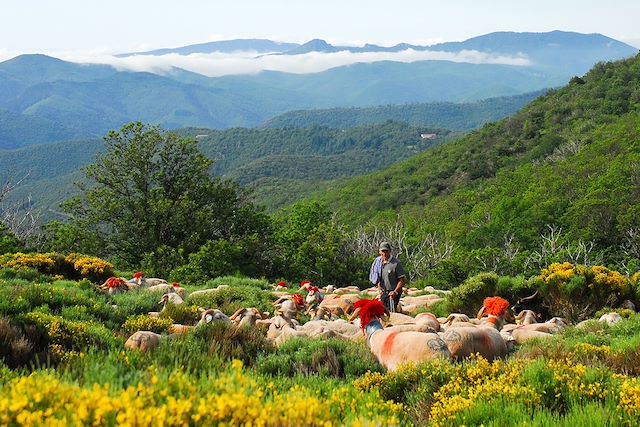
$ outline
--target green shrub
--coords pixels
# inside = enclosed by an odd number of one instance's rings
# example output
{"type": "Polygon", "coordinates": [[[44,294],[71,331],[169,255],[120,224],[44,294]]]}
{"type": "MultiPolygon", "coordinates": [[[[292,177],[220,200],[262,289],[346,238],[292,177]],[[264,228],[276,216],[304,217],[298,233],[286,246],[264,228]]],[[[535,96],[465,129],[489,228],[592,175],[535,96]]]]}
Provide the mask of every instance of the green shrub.
{"type": "Polygon", "coordinates": [[[134,315],[146,314],[151,311],[158,311],[160,307],[158,303],[162,293],[154,293],[143,291],[132,291],[111,296],[110,298],[112,303],[118,308],[116,309],[118,316],[124,315],[126,317],[134,315]]]}
{"type": "Polygon", "coordinates": [[[449,298],[450,306],[453,310],[461,312],[475,317],[476,312],[481,308],[484,298],[496,295],[496,291],[498,280],[497,274],[493,273],[483,273],[473,276],[466,280],[463,284],[452,290],[449,298]]]}
{"type": "Polygon", "coordinates": [[[335,339],[319,339],[295,338],[286,342],[273,353],[262,357],[256,363],[258,372],[267,375],[277,376],[310,375],[318,375],[339,378],[352,378],[360,376],[368,371],[383,372],[382,368],[369,349],[361,343],[335,339]]]}
{"type": "Polygon", "coordinates": [[[176,323],[186,325],[193,325],[199,320],[200,316],[198,306],[194,305],[180,304],[167,304],[163,311],[161,312],[159,317],[163,319],[171,319],[173,323],[176,323]]]}
{"type": "Polygon", "coordinates": [[[0,279],[7,279],[9,280],[18,279],[30,282],[47,282],[48,280],[45,275],[41,274],[38,270],[30,268],[10,268],[4,267],[0,269],[0,279]]]}
{"type": "Polygon", "coordinates": [[[229,361],[233,359],[241,360],[247,366],[252,366],[260,355],[273,351],[272,344],[267,340],[264,331],[259,328],[241,328],[225,322],[215,322],[200,326],[195,329],[193,335],[198,339],[208,344],[207,355],[214,355],[222,360],[229,361]]]}

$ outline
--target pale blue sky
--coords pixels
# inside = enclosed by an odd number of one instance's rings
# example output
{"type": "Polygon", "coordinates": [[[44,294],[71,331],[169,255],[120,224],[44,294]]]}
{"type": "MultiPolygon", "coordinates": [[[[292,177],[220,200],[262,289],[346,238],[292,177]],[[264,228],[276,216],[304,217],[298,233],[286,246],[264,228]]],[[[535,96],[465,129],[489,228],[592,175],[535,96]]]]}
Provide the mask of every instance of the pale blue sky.
{"type": "Polygon", "coordinates": [[[0,59],[22,53],[92,52],[109,53],[179,46],[235,38],[268,38],[281,41],[304,42],[314,38],[322,38],[336,44],[362,44],[366,42],[390,45],[400,42],[420,44],[462,40],[495,31],[527,31],[542,32],[554,30],[574,31],[584,33],[600,33],[640,48],[640,0],[439,0],[121,0],[0,0],[0,59]]]}

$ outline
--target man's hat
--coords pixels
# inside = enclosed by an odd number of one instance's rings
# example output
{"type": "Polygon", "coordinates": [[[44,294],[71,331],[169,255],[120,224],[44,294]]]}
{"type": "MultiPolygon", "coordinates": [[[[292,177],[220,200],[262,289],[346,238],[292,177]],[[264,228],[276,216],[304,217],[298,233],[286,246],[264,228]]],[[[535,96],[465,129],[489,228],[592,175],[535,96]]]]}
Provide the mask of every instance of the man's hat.
{"type": "Polygon", "coordinates": [[[391,251],[391,244],[388,242],[384,241],[380,243],[380,245],[379,250],[384,251],[391,251]]]}

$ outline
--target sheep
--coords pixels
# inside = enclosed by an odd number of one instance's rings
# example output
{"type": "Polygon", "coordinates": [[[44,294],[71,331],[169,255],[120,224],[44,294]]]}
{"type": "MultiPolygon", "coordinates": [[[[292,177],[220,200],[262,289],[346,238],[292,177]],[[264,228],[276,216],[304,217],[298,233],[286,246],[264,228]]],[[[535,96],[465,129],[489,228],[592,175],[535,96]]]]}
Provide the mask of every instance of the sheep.
{"type": "Polygon", "coordinates": [[[318,307],[325,309],[329,311],[333,314],[339,317],[344,315],[348,315],[354,312],[354,304],[361,299],[359,295],[350,294],[348,295],[332,295],[331,297],[325,298],[319,303],[318,307]]]}
{"type": "Polygon", "coordinates": [[[201,325],[210,323],[214,321],[221,321],[229,323],[231,322],[230,318],[226,315],[219,309],[209,309],[205,310],[201,310],[201,318],[196,326],[201,326],[201,325]]]}
{"type": "Polygon", "coordinates": [[[517,344],[521,344],[530,340],[535,339],[541,339],[548,338],[552,336],[552,334],[541,330],[532,329],[527,327],[532,325],[524,325],[517,327],[510,331],[510,334],[513,338],[517,344]]]}
{"type": "Polygon", "coordinates": [[[210,288],[201,290],[197,290],[189,293],[187,297],[189,299],[196,298],[204,296],[208,296],[214,294],[220,290],[224,289],[229,288],[229,285],[226,285],[222,284],[215,288],[210,288]]]}
{"type": "Polygon", "coordinates": [[[99,288],[100,289],[107,292],[111,295],[114,295],[125,292],[131,289],[130,285],[125,279],[117,277],[112,276],[105,281],[99,288]]]}
{"type": "Polygon", "coordinates": [[[350,285],[352,286],[340,287],[342,288],[337,288],[332,292],[335,294],[339,294],[339,295],[352,293],[356,294],[360,293],[360,289],[356,286],[350,285]]]}
{"type": "Polygon", "coordinates": [[[454,324],[459,324],[459,326],[471,326],[471,321],[469,317],[465,314],[461,313],[452,313],[445,319],[438,319],[440,324],[441,324],[441,328],[445,329],[448,327],[454,326],[454,324]]]}
{"type": "Polygon", "coordinates": [[[282,297],[273,304],[276,314],[278,314],[291,319],[295,318],[297,316],[298,312],[304,309],[304,301],[300,294],[294,294],[289,297],[289,296],[282,297]]]}
{"type": "Polygon", "coordinates": [[[158,347],[160,343],[162,336],[159,334],[149,331],[137,331],[130,336],[125,343],[124,347],[129,350],[137,349],[143,352],[146,352],[154,349],[158,347]]]}
{"type": "Polygon", "coordinates": [[[568,324],[565,320],[557,317],[555,317],[543,323],[533,323],[520,325],[510,324],[505,325],[500,331],[511,336],[512,336],[516,343],[521,344],[532,339],[539,338],[541,339],[550,337],[554,334],[562,331],[567,328],[568,324]]]}
{"type": "Polygon", "coordinates": [[[508,351],[506,343],[499,331],[492,327],[483,326],[477,327],[470,327],[457,327],[448,329],[440,335],[447,346],[453,360],[458,360],[468,357],[473,354],[478,353],[489,361],[499,358],[507,357],[508,351]]]}
{"type": "Polygon", "coordinates": [[[159,305],[160,303],[163,307],[162,312],[166,308],[167,304],[170,304],[179,305],[184,303],[184,301],[180,296],[179,294],[173,293],[165,293],[167,294],[163,294],[161,298],[158,302],[159,305]]]}
{"type": "Polygon", "coordinates": [[[610,326],[612,326],[619,322],[623,319],[621,315],[619,313],[615,312],[610,312],[601,316],[599,319],[600,322],[604,322],[610,326]]]}
{"type": "Polygon", "coordinates": [[[273,285],[272,288],[275,291],[285,291],[288,289],[286,283],[287,282],[281,281],[276,284],[273,285]]]}
{"type": "Polygon", "coordinates": [[[481,318],[486,311],[488,317],[483,325],[477,326],[471,326],[451,327],[441,334],[454,360],[458,360],[469,356],[477,352],[487,359],[491,361],[497,358],[504,358],[508,353],[507,344],[499,331],[504,323],[504,318],[508,310],[509,302],[499,297],[489,297],[484,300],[483,305],[479,312],[477,317],[481,318]]]}
{"type": "Polygon", "coordinates": [[[509,310],[509,302],[500,297],[488,297],[483,301],[483,305],[477,314],[477,319],[481,320],[481,324],[492,327],[498,330],[501,330],[505,323],[506,316],[513,317],[509,310]],[[488,317],[485,319],[482,318],[486,311],[488,317]]]}
{"type": "Polygon", "coordinates": [[[233,314],[229,318],[233,323],[240,327],[247,326],[255,326],[258,319],[262,320],[268,317],[268,313],[261,313],[258,309],[254,308],[240,308],[233,314]]]}
{"type": "Polygon", "coordinates": [[[533,311],[531,310],[521,310],[515,318],[516,324],[521,325],[526,325],[536,323],[538,323],[539,315],[533,311]]]}
{"type": "Polygon", "coordinates": [[[144,273],[140,272],[136,272],[133,276],[132,282],[139,287],[148,287],[157,285],[161,284],[165,284],[168,282],[164,279],[156,278],[149,278],[145,277],[144,273]]]}
{"type": "Polygon", "coordinates": [[[428,308],[437,302],[441,301],[444,299],[436,295],[428,294],[430,295],[412,296],[402,296],[400,302],[400,311],[409,314],[413,314],[422,309],[428,308]]]}
{"type": "Polygon", "coordinates": [[[355,305],[356,309],[360,307],[359,317],[363,333],[365,333],[369,347],[379,362],[389,371],[396,371],[402,364],[411,362],[418,363],[440,357],[450,358],[451,355],[445,343],[436,333],[401,330],[390,328],[384,329],[378,319],[385,314],[385,308],[379,300],[360,300],[355,305]]]}

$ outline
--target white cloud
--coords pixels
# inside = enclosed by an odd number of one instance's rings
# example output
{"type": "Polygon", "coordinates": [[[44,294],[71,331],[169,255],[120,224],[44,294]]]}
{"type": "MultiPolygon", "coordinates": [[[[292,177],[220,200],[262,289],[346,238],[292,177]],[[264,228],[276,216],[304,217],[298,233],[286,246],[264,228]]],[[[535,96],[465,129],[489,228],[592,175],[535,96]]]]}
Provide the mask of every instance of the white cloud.
{"type": "MultiPolygon", "coordinates": [[[[301,74],[321,72],[336,67],[360,63],[371,63],[379,61],[392,61],[408,63],[417,61],[438,60],[479,64],[499,64],[521,66],[531,65],[531,61],[524,55],[514,56],[499,55],[470,50],[455,52],[404,50],[399,52],[374,52],[354,53],[347,51],[328,53],[313,52],[299,55],[260,55],[255,52],[216,53],[183,55],[177,54],[168,54],[159,56],[147,55],[138,55],[126,57],[115,57],[110,51],[97,49],[89,52],[74,52],[68,51],[50,52],[46,54],[71,62],[98,64],[108,64],[119,70],[165,74],[175,67],[184,69],[210,77],[217,77],[227,75],[254,74],[267,70],[301,74]]],[[[16,53],[5,49],[0,49],[0,62],[15,57],[16,53]]]]}

